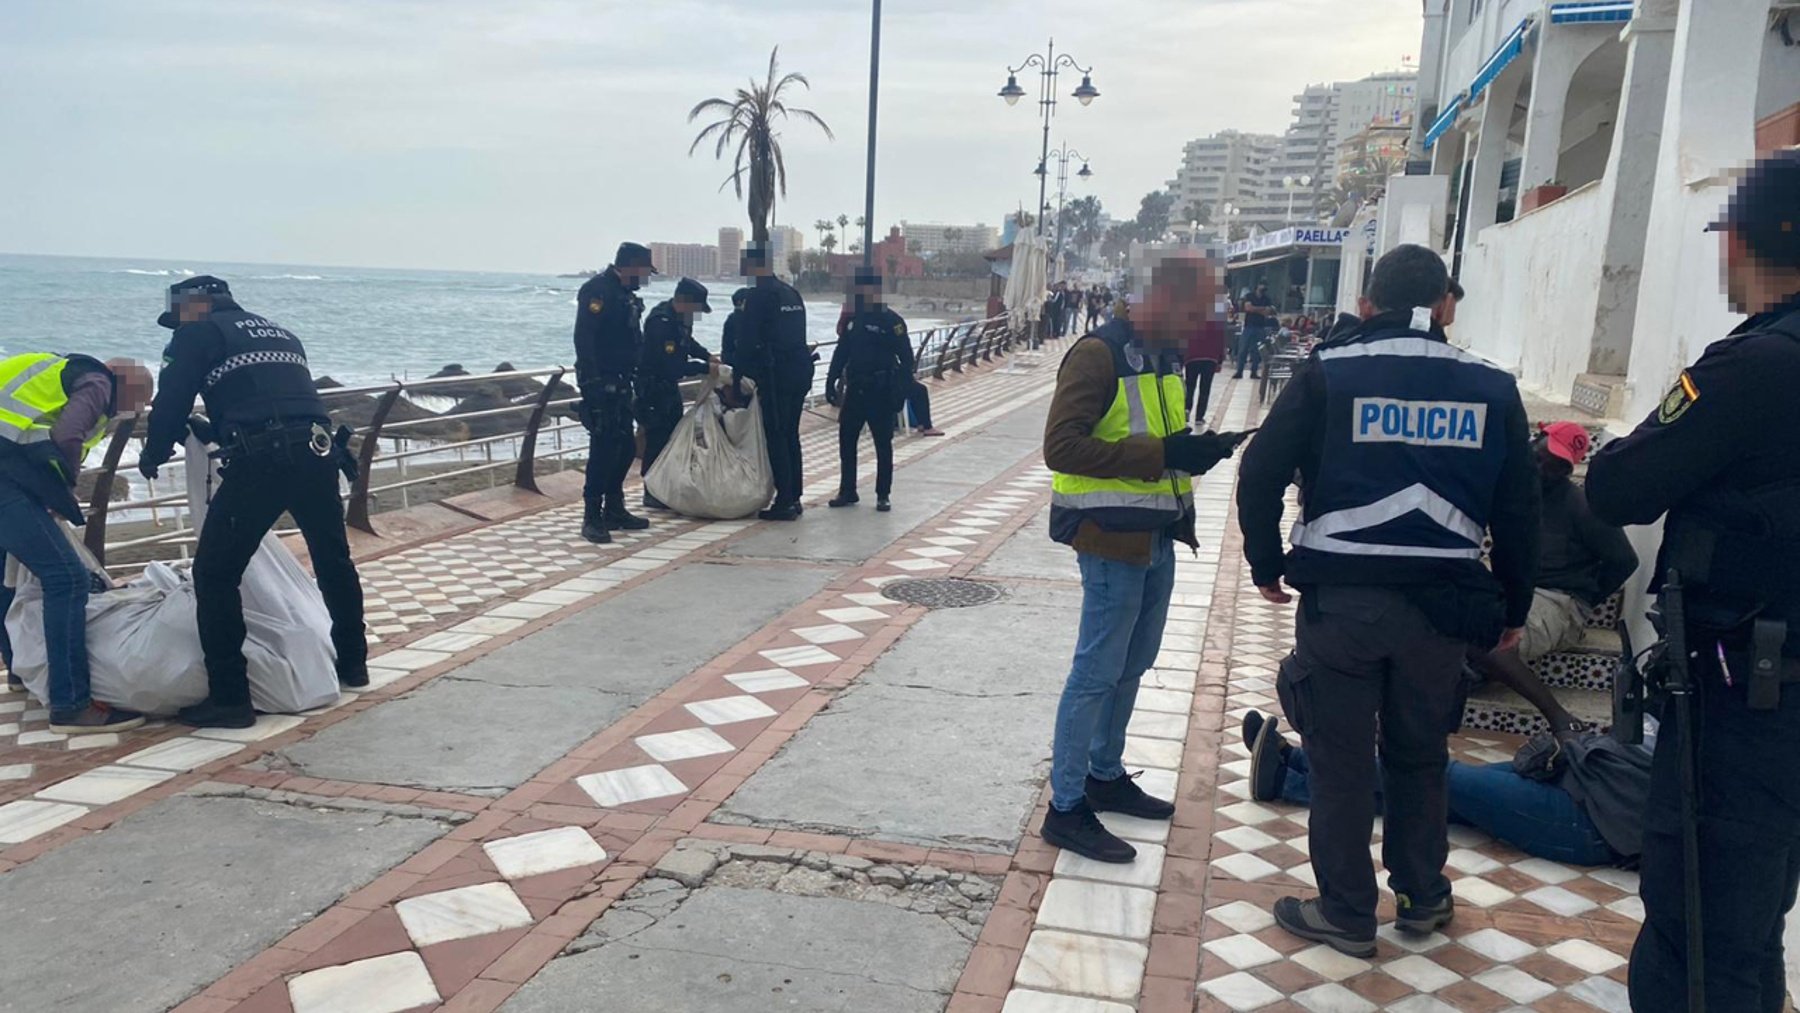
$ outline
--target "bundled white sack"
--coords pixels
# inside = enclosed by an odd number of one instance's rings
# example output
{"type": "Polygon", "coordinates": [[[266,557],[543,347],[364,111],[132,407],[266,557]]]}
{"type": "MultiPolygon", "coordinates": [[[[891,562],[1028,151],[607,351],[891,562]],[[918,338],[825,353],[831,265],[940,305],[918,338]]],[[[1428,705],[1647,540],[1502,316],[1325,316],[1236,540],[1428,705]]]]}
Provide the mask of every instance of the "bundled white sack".
{"type": "Polygon", "coordinates": [[[767,507],[775,489],[768,460],[766,436],[753,385],[745,379],[742,386],[753,394],[744,408],[727,408],[718,396],[719,380],[710,375],[703,382],[695,401],[678,424],[645,480],[646,491],[677,513],[690,517],[726,520],[750,516],[767,507]]]}

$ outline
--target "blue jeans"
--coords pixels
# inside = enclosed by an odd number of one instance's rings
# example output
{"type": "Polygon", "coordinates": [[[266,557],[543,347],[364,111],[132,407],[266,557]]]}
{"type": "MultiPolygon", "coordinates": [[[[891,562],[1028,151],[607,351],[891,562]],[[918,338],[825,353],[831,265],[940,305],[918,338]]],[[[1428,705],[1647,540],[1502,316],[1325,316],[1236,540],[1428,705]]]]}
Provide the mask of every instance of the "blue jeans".
{"type": "MultiPolygon", "coordinates": [[[[85,612],[89,591],[89,573],[46,507],[10,482],[0,478],[0,570],[4,569],[8,555],[13,556],[38,579],[43,591],[43,619],[47,652],[49,705],[53,713],[83,710],[91,703],[85,621],[85,612]]],[[[12,645],[0,620],[0,655],[11,669],[12,645]]],[[[15,595],[12,589],[0,585],[0,619],[11,606],[15,595]]]]}
{"type": "MultiPolygon", "coordinates": [[[[1619,859],[1572,796],[1560,787],[1517,775],[1509,762],[1475,766],[1452,760],[1447,767],[1450,820],[1474,827],[1537,857],[1568,864],[1589,866],[1612,865],[1619,859]]],[[[1286,757],[1281,799],[1302,806],[1310,804],[1310,763],[1304,749],[1293,747],[1286,757]]],[[[1379,780],[1376,788],[1378,812],[1381,807],[1379,780]]]]}
{"type": "Polygon", "coordinates": [[[1078,555],[1083,589],[1083,607],[1075,655],[1056,716],[1051,775],[1053,807],[1066,813],[1084,801],[1086,776],[1112,781],[1125,773],[1122,761],[1125,736],[1142,676],[1158,656],[1174,583],[1173,539],[1162,535],[1156,539],[1150,566],[1139,566],[1087,554],[1078,555]]]}

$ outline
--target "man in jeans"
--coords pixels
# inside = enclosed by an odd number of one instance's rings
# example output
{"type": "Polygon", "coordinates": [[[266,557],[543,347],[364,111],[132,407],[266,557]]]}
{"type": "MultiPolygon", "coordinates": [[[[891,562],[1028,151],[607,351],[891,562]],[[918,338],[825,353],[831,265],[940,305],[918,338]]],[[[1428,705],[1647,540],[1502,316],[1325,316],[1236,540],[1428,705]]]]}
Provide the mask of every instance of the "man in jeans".
{"type": "Polygon", "coordinates": [[[1170,802],[1149,796],[1127,775],[1122,762],[1125,734],[1141,678],[1158,655],[1174,582],[1174,542],[1196,545],[1190,475],[1201,474],[1230,453],[1239,439],[1231,434],[1188,434],[1178,350],[1188,334],[1210,316],[1214,305],[1213,268],[1200,256],[1171,255],[1155,264],[1128,319],[1116,319],[1074,344],[1059,373],[1046,427],[1044,457],[1055,474],[1051,536],[1077,551],[1084,596],[1077,646],[1056,718],[1051,775],[1053,795],[1041,834],[1047,842],[1096,861],[1132,862],[1136,850],[1102,826],[1096,812],[1113,811],[1145,819],[1168,820],[1175,810],[1170,802]]]}

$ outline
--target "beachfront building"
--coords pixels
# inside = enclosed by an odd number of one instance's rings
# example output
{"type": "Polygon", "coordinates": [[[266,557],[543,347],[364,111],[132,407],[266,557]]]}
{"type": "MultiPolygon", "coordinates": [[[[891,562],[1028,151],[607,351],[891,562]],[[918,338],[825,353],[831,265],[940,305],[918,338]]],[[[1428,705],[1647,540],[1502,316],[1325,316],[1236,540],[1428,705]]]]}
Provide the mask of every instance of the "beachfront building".
{"type": "Polygon", "coordinates": [[[980,223],[965,225],[913,222],[902,220],[900,230],[911,253],[925,258],[945,253],[983,253],[1000,245],[1000,229],[980,223]]]}
{"type": "Polygon", "coordinates": [[[739,275],[744,241],[744,231],[738,227],[729,226],[718,229],[718,247],[719,277],[735,277],[739,275]]]}
{"type": "MultiPolygon", "coordinates": [[[[887,236],[875,242],[871,260],[875,267],[890,284],[898,279],[923,278],[925,273],[925,260],[910,248],[911,241],[902,233],[900,226],[892,226],[887,236]]],[[[827,266],[829,274],[835,279],[848,279],[864,264],[864,258],[860,252],[855,254],[834,254],[829,256],[827,266]]]]}
{"type": "Polygon", "coordinates": [[[716,277],[720,275],[721,260],[719,247],[710,245],[689,243],[650,242],[649,246],[653,262],[661,273],[674,278],[687,277],[699,279],[716,277]]]}
{"type": "Polygon", "coordinates": [[[1175,178],[1168,182],[1168,191],[1173,198],[1172,211],[1178,225],[1184,225],[1190,216],[1190,208],[1205,208],[1209,216],[1217,217],[1226,204],[1239,208],[1265,200],[1270,169],[1282,149],[1282,137],[1228,130],[1187,142],[1183,148],[1182,162],[1175,178]]]}
{"type": "Polygon", "coordinates": [[[1228,244],[1224,247],[1229,292],[1238,294],[1264,283],[1283,314],[1314,313],[1337,304],[1341,257],[1350,229],[1319,226],[1294,226],[1228,244]]]}
{"type": "Polygon", "coordinates": [[[774,225],[769,228],[770,261],[776,273],[785,278],[792,278],[798,272],[791,261],[805,250],[805,234],[796,227],[781,225],[774,225]]]}

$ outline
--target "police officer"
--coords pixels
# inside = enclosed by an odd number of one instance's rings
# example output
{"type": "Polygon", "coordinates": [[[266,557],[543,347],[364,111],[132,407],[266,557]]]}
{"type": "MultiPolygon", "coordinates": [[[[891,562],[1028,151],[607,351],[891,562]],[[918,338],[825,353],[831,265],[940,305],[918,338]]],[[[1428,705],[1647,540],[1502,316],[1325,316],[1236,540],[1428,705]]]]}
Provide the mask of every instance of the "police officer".
{"type": "Polygon", "coordinates": [[[590,434],[590,450],[584,485],[584,517],[581,537],[594,544],[610,544],[612,530],[641,530],[649,527],[649,521],[628,513],[622,487],[636,453],[632,404],[633,382],[641,352],[643,303],[636,292],[655,270],[648,247],[626,241],[619,246],[612,265],[583,284],[577,295],[577,318],[574,329],[577,381],[582,398],[581,417],[590,434]]]}
{"type": "Polygon", "coordinates": [[[914,355],[904,319],[882,302],[882,279],[874,270],[858,269],[853,280],[853,311],[843,329],[828,370],[826,396],[829,403],[839,408],[840,490],[829,504],[833,509],[857,505],[857,454],[862,431],[866,425],[874,442],[877,461],[877,511],[889,512],[893,473],[893,440],[896,418],[914,376],[914,355]]]}
{"type": "Polygon", "coordinates": [[[1738,185],[1720,222],[1726,294],[1732,309],[1751,316],[1680,375],[1656,411],[1630,435],[1605,445],[1591,463],[1585,489],[1594,515],[1613,524],[1648,524],[1667,515],[1652,590],[1672,568],[1684,586],[1689,673],[1697,691],[1695,742],[1681,742],[1675,720],[1663,720],[1656,747],[1641,870],[1645,920],[1632,955],[1629,984],[1634,1011],[1686,1010],[1687,967],[1680,750],[1697,748],[1699,874],[1705,1002],[1712,1011],[1776,1011],[1784,1006],[1783,922],[1800,882],[1800,496],[1800,245],[1800,152],[1786,151],[1755,165],[1738,185]]]}
{"type": "Polygon", "coordinates": [[[744,251],[743,272],[754,280],[736,339],[735,355],[740,361],[739,370],[757,383],[758,399],[765,424],[770,462],[776,487],[774,504],[758,516],[765,521],[795,521],[801,516],[802,468],[799,427],[815,374],[814,354],[807,340],[805,303],[798,291],[775,275],[766,245],[753,244],[744,251]]]}
{"type": "Polygon", "coordinates": [[[1277,688],[1284,710],[1303,740],[1315,772],[1309,844],[1321,896],[1314,900],[1280,899],[1273,908],[1278,925],[1297,935],[1361,958],[1374,955],[1378,894],[1370,854],[1379,743],[1386,808],[1383,857],[1398,904],[1397,929],[1423,934],[1453,917],[1450,883],[1445,877],[1447,737],[1460,718],[1463,659],[1469,648],[1516,644],[1533,597],[1540,486],[1520,395],[1512,376],[1448,345],[1440,326],[1449,280],[1442,258],[1424,247],[1401,245],[1374,267],[1361,326],[1315,350],[1270,410],[1241,467],[1238,503],[1247,561],[1265,600],[1289,603],[1282,579],[1302,593],[1295,649],[1280,667],[1277,688]],[[1285,491],[1298,469],[1304,507],[1285,560],[1279,531],[1285,491]],[[1483,539],[1492,533],[1492,571],[1482,565],[1483,539]]]}
{"type": "MultiPolygon", "coordinates": [[[[645,320],[643,346],[636,372],[636,414],[644,434],[644,451],[640,474],[646,476],[682,417],[683,403],[679,385],[683,379],[704,374],[719,361],[692,337],[694,315],[711,311],[706,287],[685,276],[677,283],[674,297],[655,306],[645,320]]],[[[644,490],[643,505],[651,509],[668,510],[667,506],[644,490]]]]}
{"type": "Polygon", "coordinates": [[[255,722],[242,645],[246,634],[239,584],[245,569],[265,535],[284,512],[291,516],[305,538],[316,579],[331,619],[338,679],[347,688],[368,685],[362,591],[347,541],[337,478],[348,451],[329,429],[330,418],[314,384],[302,343],[283,327],[236,304],[224,280],[202,275],[170,286],[167,310],[157,322],[175,332],[167,346],[139,467],[146,478],[154,478],[185,434],[195,396],[202,398],[224,460],[222,482],[209,507],[199,538],[193,572],[199,632],[208,674],[209,699],[179,712],[180,721],[198,727],[245,728],[255,722]]]}

